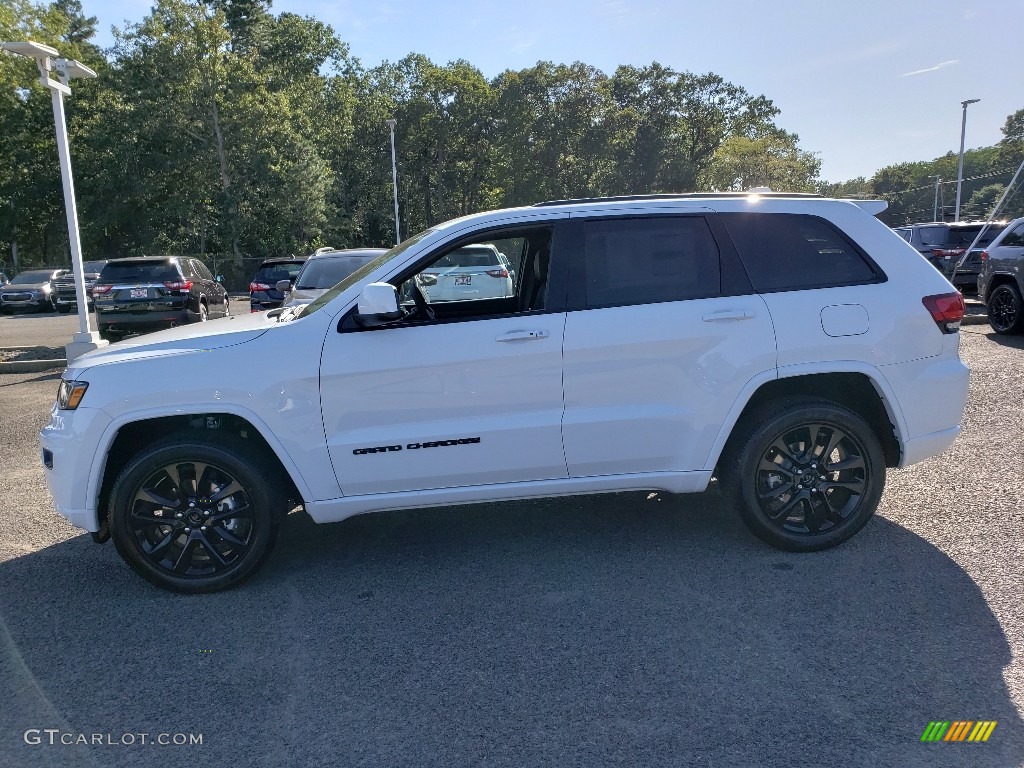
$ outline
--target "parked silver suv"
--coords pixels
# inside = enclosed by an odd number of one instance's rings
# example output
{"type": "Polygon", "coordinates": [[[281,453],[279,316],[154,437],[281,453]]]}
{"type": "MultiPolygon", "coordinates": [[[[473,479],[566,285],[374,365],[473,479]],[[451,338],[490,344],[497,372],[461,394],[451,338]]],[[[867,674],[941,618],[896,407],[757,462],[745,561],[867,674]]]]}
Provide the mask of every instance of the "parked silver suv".
{"type": "Polygon", "coordinates": [[[1016,334],[1024,330],[1024,309],[1022,305],[1022,294],[1024,287],[1024,218],[1019,218],[1010,222],[981,254],[981,266],[978,278],[978,295],[987,303],[989,323],[995,332],[1001,334],[1016,334]]]}

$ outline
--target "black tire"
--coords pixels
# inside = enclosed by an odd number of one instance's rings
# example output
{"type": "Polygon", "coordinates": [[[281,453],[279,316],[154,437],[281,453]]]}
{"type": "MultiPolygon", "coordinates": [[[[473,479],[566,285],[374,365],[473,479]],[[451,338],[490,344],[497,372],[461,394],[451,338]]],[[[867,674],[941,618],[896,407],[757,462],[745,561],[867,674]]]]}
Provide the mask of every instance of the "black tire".
{"type": "Polygon", "coordinates": [[[996,287],[988,296],[987,309],[989,324],[996,333],[1002,335],[1017,335],[1024,329],[1024,304],[1019,290],[1014,283],[1005,283],[996,287]]]}
{"type": "Polygon", "coordinates": [[[111,535],[120,556],[141,576],[161,588],[180,593],[208,593],[233,587],[252,575],[263,564],[273,548],[281,519],[287,511],[287,484],[278,468],[246,440],[191,432],[174,435],[153,445],[128,463],[112,487],[108,512],[111,535]]]}
{"type": "Polygon", "coordinates": [[[117,342],[121,339],[121,335],[119,334],[102,329],[98,331],[100,338],[111,343],[117,342]]]}
{"type": "Polygon", "coordinates": [[[58,313],[64,314],[69,312],[72,306],[68,305],[64,305],[58,304],[54,306],[58,313]]]}
{"type": "Polygon", "coordinates": [[[760,539],[780,549],[798,552],[817,551],[834,547],[850,538],[866,524],[879,504],[885,481],[885,461],[878,437],[864,419],[846,407],[824,399],[792,397],[774,401],[748,419],[725,457],[721,473],[724,492],[739,506],[745,524],[760,539]]]}
{"type": "Polygon", "coordinates": [[[198,322],[208,322],[208,309],[206,303],[201,303],[199,307],[199,315],[198,322]]]}

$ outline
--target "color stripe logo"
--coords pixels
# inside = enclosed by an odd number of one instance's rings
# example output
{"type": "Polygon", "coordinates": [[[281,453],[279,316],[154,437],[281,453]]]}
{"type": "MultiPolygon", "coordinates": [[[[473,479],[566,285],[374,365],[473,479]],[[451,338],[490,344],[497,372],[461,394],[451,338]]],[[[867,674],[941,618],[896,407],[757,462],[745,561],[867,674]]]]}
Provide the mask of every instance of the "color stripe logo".
{"type": "Polygon", "coordinates": [[[920,742],[987,742],[997,724],[997,721],[931,721],[920,738],[920,742]]]}

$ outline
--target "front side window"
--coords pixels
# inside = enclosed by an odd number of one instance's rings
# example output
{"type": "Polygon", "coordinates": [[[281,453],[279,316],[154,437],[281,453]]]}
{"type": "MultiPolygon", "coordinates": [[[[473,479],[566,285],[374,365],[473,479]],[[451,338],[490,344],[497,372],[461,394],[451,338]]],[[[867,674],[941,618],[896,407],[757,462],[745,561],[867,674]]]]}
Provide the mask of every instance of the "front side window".
{"type": "Polygon", "coordinates": [[[808,289],[873,282],[880,277],[874,268],[854,245],[832,225],[819,217],[803,214],[785,214],[746,213],[742,214],[719,214],[726,224],[755,290],[765,292],[808,289]]]}
{"type": "Polygon", "coordinates": [[[679,217],[619,218],[586,222],[584,231],[586,302],[588,308],[676,301],[717,296],[721,290],[721,271],[718,247],[703,216],[677,216],[679,217]]]}
{"type": "Polygon", "coordinates": [[[431,317],[469,319],[475,317],[546,309],[547,303],[548,281],[552,236],[552,229],[546,226],[486,233],[473,240],[462,242],[435,255],[412,275],[402,279],[398,286],[400,300],[410,319],[419,320],[431,317]]]}

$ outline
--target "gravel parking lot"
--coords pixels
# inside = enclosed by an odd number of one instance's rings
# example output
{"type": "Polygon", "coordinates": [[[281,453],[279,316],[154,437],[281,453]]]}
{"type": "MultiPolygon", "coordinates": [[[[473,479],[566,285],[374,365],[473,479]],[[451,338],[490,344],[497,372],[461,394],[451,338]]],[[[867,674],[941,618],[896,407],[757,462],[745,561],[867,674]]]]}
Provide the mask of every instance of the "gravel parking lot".
{"type": "Polygon", "coordinates": [[[715,493],[685,497],[640,493],[380,514],[317,528],[302,514],[291,515],[269,565],[239,590],[196,598],[166,594],[133,575],[109,545],[98,546],[55,514],[46,491],[35,438],[54,398],[58,375],[0,375],[2,470],[0,484],[0,765],[462,766],[603,765],[728,766],[1015,766],[1024,763],[1024,433],[1019,426],[1024,389],[1024,340],[995,337],[984,324],[963,330],[963,355],[974,370],[963,435],[946,455],[890,474],[879,515],[848,544],[828,552],[799,556],[775,551],[753,539],[715,493]],[[987,744],[922,743],[920,735],[932,720],[998,720],[987,744]],[[160,734],[201,735],[202,744],[154,745],[160,734]],[[103,744],[61,745],[82,734],[103,744]],[[40,729],[40,744],[26,744],[27,729],[40,729]]]}

